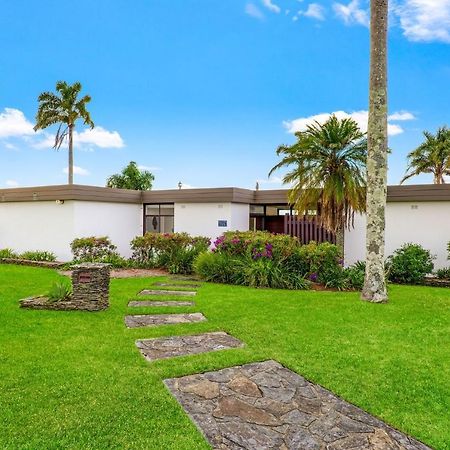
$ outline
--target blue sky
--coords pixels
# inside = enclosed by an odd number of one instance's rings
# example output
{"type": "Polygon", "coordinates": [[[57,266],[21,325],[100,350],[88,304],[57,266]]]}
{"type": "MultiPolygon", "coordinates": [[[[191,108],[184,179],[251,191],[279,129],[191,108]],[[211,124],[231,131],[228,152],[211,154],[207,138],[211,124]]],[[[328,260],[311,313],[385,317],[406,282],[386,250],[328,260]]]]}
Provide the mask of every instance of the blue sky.
{"type": "MultiPolygon", "coordinates": [[[[267,173],[276,162],[275,150],[279,144],[295,142],[291,131],[302,128],[313,116],[339,111],[355,116],[364,126],[367,104],[368,62],[368,2],[361,0],[324,1],[274,0],[109,0],[67,2],[51,1],[7,0],[2,3],[0,26],[0,187],[66,183],[67,150],[51,150],[52,130],[36,135],[32,130],[38,94],[45,90],[53,90],[56,80],[81,81],[85,92],[92,96],[91,113],[97,127],[93,133],[86,132],[80,124],[76,138],[75,181],[81,184],[104,185],[107,176],[118,171],[131,160],[152,169],[156,177],[155,188],[175,188],[179,180],[192,187],[228,186],[253,187],[258,179],[262,188],[279,188],[278,178],[267,181],[267,173]]],[[[406,154],[421,142],[421,131],[450,123],[450,0],[397,0],[391,3],[389,98],[390,108],[390,184],[398,183],[406,168],[406,154]]],[[[413,181],[423,183],[432,181],[426,175],[413,181]]]]}

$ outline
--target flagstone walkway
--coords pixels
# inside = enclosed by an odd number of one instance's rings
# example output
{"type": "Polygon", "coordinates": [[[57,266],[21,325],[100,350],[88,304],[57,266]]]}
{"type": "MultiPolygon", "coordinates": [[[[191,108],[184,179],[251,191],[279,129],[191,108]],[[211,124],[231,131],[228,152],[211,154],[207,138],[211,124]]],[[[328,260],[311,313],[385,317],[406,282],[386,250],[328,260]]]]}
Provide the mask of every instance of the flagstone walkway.
{"type": "Polygon", "coordinates": [[[148,296],[152,295],[159,296],[195,296],[197,293],[194,291],[172,290],[153,290],[145,289],[147,290],[142,290],[139,294],[139,295],[144,296],[148,296]]]}
{"type": "Polygon", "coordinates": [[[177,301],[171,300],[173,301],[167,300],[169,301],[130,301],[128,304],[129,307],[183,307],[194,306],[195,304],[194,302],[186,301],[177,301]]]}
{"type": "MultiPolygon", "coordinates": [[[[167,387],[215,450],[401,450],[432,450],[425,445],[393,428],[359,408],[343,400],[322,387],[285,368],[275,360],[227,368],[221,370],[163,380],[167,387]]],[[[143,357],[150,361],[242,347],[245,343],[224,332],[211,332],[196,335],[174,336],[137,340],[136,345],[143,357]]],[[[202,313],[140,315],[127,315],[124,322],[128,328],[151,327],[169,324],[192,323],[208,320],[202,313]]],[[[194,302],[163,299],[159,301],[130,301],[128,307],[155,306],[193,306],[194,302]]],[[[139,295],[168,296],[196,296],[196,291],[147,290],[140,291],[139,295]]],[[[164,287],[194,287],[194,285],[177,285],[169,283],[157,283],[164,287]]]]}
{"type": "Polygon", "coordinates": [[[233,348],[242,347],[244,343],[224,332],[211,332],[197,335],[175,336],[160,338],[139,340],[135,343],[144,357],[148,360],[162,359],[186,355],[190,355],[221,350],[233,348]]]}
{"type": "Polygon", "coordinates": [[[168,325],[186,323],[192,323],[199,322],[207,320],[205,316],[201,313],[186,313],[182,314],[166,314],[144,315],[129,315],[125,317],[125,323],[128,328],[151,327],[153,326],[168,325]]]}
{"type": "Polygon", "coordinates": [[[265,449],[290,450],[425,450],[430,448],[396,430],[351,404],[341,399],[322,387],[312,383],[274,361],[266,361],[206,373],[165,380],[166,385],[204,435],[214,449],[247,450],[265,449]]]}

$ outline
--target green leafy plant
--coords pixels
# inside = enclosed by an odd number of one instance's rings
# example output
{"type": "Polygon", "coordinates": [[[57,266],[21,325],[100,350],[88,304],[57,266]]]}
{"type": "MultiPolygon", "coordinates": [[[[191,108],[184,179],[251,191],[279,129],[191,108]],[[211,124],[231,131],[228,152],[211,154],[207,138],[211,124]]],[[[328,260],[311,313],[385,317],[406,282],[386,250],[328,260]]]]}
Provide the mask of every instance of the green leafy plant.
{"type": "Polygon", "coordinates": [[[349,267],[344,270],[344,275],[347,281],[347,285],[349,289],[350,288],[357,290],[361,290],[364,284],[365,274],[365,262],[361,261],[357,261],[356,263],[349,267]]]}
{"type": "Polygon", "coordinates": [[[9,248],[4,248],[6,249],[0,249],[0,259],[11,259],[18,258],[18,256],[16,252],[9,248]]]}
{"type": "Polygon", "coordinates": [[[156,267],[165,268],[171,273],[177,273],[188,274],[192,273],[194,260],[201,253],[207,250],[210,244],[210,239],[206,237],[200,236],[193,237],[186,233],[167,233],[163,234],[153,233],[147,233],[143,236],[138,236],[131,242],[132,256],[132,261],[137,265],[141,267],[156,267]]]}
{"type": "Polygon", "coordinates": [[[66,301],[71,298],[72,292],[72,288],[70,282],[64,281],[60,281],[53,283],[47,295],[50,302],[66,301]]]}
{"type": "Polygon", "coordinates": [[[52,262],[56,261],[56,256],[52,252],[46,251],[41,251],[37,250],[39,251],[27,251],[20,254],[19,258],[22,259],[31,261],[52,262]]]}
{"type": "Polygon", "coordinates": [[[417,244],[407,243],[395,251],[396,252],[387,259],[388,275],[389,280],[396,283],[413,284],[418,284],[422,283],[426,275],[432,272],[434,267],[433,260],[434,259],[429,250],[424,249],[421,245],[417,244]]]}
{"type": "Polygon", "coordinates": [[[450,280],[450,267],[447,267],[443,268],[436,270],[436,277],[440,279],[446,279],[450,280]]]}
{"type": "Polygon", "coordinates": [[[71,243],[71,250],[74,257],[74,261],[79,262],[104,262],[105,259],[120,256],[117,251],[117,247],[113,244],[107,236],[99,237],[92,236],[90,237],[85,237],[74,239],[71,243]]]}

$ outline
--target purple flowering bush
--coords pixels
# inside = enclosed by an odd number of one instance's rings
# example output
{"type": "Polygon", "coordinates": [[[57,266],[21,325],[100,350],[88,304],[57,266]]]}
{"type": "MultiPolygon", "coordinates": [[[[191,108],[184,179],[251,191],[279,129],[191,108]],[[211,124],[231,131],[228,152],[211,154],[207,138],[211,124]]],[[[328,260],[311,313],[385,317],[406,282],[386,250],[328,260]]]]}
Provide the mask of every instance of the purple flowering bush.
{"type": "Polygon", "coordinates": [[[348,269],[344,269],[342,255],[338,247],[330,243],[319,243],[312,242],[307,245],[301,245],[297,239],[286,235],[277,235],[262,231],[252,232],[228,232],[214,240],[212,252],[198,257],[194,267],[197,274],[205,280],[226,283],[247,285],[257,287],[267,287],[289,289],[307,289],[311,283],[318,283],[330,288],[341,289],[350,289],[355,288],[353,279],[357,279],[348,269]]]}
{"type": "Polygon", "coordinates": [[[217,238],[214,242],[213,252],[225,254],[232,256],[236,256],[247,257],[255,260],[263,258],[277,260],[282,260],[292,254],[294,250],[300,247],[298,240],[287,235],[275,234],[263,231],[255,231],[237,232],[227,232],[223,235],[217,238]]]}

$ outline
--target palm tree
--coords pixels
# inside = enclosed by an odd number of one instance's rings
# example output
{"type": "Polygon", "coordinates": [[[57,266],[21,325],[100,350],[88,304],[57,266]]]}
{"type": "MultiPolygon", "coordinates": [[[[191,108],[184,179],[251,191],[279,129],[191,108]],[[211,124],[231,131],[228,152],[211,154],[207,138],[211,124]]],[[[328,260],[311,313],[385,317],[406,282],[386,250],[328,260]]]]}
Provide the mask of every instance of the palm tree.
{"type": "Polygon", "coordinates": [[[417,148],[408,154],[408,164],[407,173],[401,181],[401,183],[412,177],[420,174],[431,173],[434,177],[434,184],[445,184],[444,176],[450,176],[450,130],[445,126],[439,128],[435,134],[424,130],[425,141],[417,148]]]}
{"type": "Polygon", "coordinates": [[[344,229],[352,226],[354,212],[365,212],[365,167],[367,152],[367,143],[365,137],[354,120],[350,118],[339,120],[334,114],[323,124],[316,122],[307,126],[306,130],[295,134],[297,138],[297,142],[291,146],[280,146],[277,151],[277,155],[282,155],[281,161],[271,169],[269,176],[276,170],[286,166],[292,168],[283,178],[283,182],[293,186],[289,193],[289,201],[299,213],[303,214],[310,209],[320,209],[318,220],[320,224],[330,231],[336,232],[338,244],[343,248],[343,239],[344,229]]]}
{"type": "Polygon", "coordinates": [[[111,175],[107,180],[107,187],[146,191],[147,190],[151,190],[154,179],[154,175],[150,172],[146,170],[140,170],[136,162],[132,161],[122,170],[120,174],[111,175]]]}
{"type": "Polygon", "coordinates": [[[57,94],[50,92],[44,92],[39,95],[38,100],[39,104],[36,119],[35,131],[46,128],[55,124],[59,124],[54,143],[53,148],[59,150],[65,139],[68,138],[69,161],[68,162],[68,184],[73,184],[73,135],[75,124],[78,119],[82,119],[84,124],[89,126],[91,129],[95,127],[86,106],[91,100],[90,96],[86,95],[79,99],[78,96],[82,88],[81,82],[76,82],[71,85],[64,81],[57,81],[56,86],[57,94]]]}
{"type": "Polygon", "coordinates": [[[387,294],[385,278],[384,261],[385,237],[385,216],[387,189],[387,159],[388,149],[387,126],[387,40],[388,18],[388,0],[371,0],[370,47],[370,84],[368,130],[367,186],[367,199],[366,254],[366,267],[365,280],[362,292],[362,299],[377,303],[387,302],[387,294]]]}

